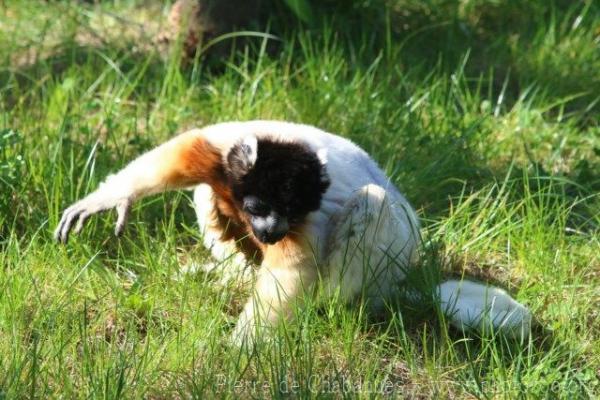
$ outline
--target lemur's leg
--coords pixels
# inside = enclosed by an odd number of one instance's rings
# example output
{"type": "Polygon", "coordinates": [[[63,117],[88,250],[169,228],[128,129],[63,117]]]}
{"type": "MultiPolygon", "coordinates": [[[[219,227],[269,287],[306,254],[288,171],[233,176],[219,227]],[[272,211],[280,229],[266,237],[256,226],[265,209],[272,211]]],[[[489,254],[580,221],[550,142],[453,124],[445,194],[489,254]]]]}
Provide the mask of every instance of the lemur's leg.
{"type": "Polygon", "coordinates": [[[253,346],[255,337],[269,337],[268,329],[273,327],[281,320],[289,318],[294,314],[294,310],[302,306],[305,295],[310,292],[317,277],[316,264],[310,250],[300,237],[288,237],[265,249],[263,262],[258,273],[253,294],[245,305],[232,334],[232,342],[238,345],[248,344],[253,346]]]}
{"type": "MultiPolygon", "coordinates": [[[[416,246],[418,242],[418,231],[415,223],[416,219],[411,209],[401,204],[391,205],[382,187],[370,185],[365,187],[349,200],[342,211],[335,219],[329,247],[330,253],[325,286],[328,295],[337,295],[343,300],[349,300],[359,295],[375,306],[398,288],[397,284],[404,276],[404,271],[416,258],[416,246]]],[[[526,337],[531,325],[531,312],[502,289],[466,280],[462,281],[450,280],[437,286],[433,300],[439,303],[442,311],[448,318],[450,323],[457,327],[477,330],[481,333],[488,332],[500,332],[507,336],[518,338],[526,337]]],[[[416,292],[409,294],[418,298],[425,295],[416,292]]]]}
{"type": "Polygon", "coordinates": [[[324,294],[329,297],[334,296],[343,301],[347,301],[361,297],[375,307],[382,305],[385,298],[398,290],[398,284],[405,276],[406,270],[417,258],[417,244],[419,240],[419,232],[417,218],[411,207],[400,198],[393,201],[385,189],[376,185],[367,185],[360,189],[346,203],[342,210],[333,218],[331,231],[327,247],[328,258],[326,266],[323,271],[323,286],[324,294]]]}
{"type": "Polygon", "coordinates": [[[200,271],[212,273],[216,273],[219,277],[219,283],[226,284],[234,280],[241,283],[250,281],[252,274],[252,269],[251,262],[247,260],[243,253],[239,251],[234,239],[226,240],[222,239],[223,233],[217,225],[216,216],[216,212],[214,204],[214,193],[211,187],[206,184],[201,184],[194,189],[194,204],[200,230],[203,236],[203,244],[211,253],[213,260],[208,262],[203,263],[193,262],[181,269],[183,273],[194,273],[200,271]]]}

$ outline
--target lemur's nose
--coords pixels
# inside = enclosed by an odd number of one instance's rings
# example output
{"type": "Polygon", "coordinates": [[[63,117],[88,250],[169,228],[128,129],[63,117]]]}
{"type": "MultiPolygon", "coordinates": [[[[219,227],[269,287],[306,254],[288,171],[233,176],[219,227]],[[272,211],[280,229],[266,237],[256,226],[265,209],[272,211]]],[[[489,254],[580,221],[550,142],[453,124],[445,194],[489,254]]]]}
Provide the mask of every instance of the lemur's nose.
{"type": "Polygon", "coordinates": [[[284,238],[287,232],[283,231],[275,231],[273,232],[266,232],[264,235],[263,242],[270,244],[273,244],[284,238]]]}
{"type": "Polygon", "coordinates": [[[285,237],[288,231],[289,227],[285,221],[281,222],[278,221],[278,223],[270,224],[262,229],[254,230],[255,235],[261,242],[269,244],[273,244],[277,242],[285,237]]]}

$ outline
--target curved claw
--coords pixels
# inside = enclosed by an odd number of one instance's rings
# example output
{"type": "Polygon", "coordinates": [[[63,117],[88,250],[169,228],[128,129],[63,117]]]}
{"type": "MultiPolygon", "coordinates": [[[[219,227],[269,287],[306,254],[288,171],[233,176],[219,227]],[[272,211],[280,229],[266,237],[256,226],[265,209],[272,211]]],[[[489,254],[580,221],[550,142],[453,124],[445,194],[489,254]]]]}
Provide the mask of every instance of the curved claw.
{"type": "Polygon", "coordinates": [[[68,238],[68,233],[69,229],[68,226],[73,217],[71,216],[72,210],[71,206],[64,211],[60,221],[54,234],[55,239],[63,244],[68,238]]]}
{"type": "Polygon", "coordinates": [[[85,212],[85,209],[79,207],[75,204],[65,210],[57,228],[54,233],[54,237],[58,242],[63,243],[67,243],[69,235],[74,223],[78,221],[76,232],[81,229],[83,223],[89,214],[85,212]],[[84,214],[88,214],[85,215],[83,221],[80,217],[84,214]]]}

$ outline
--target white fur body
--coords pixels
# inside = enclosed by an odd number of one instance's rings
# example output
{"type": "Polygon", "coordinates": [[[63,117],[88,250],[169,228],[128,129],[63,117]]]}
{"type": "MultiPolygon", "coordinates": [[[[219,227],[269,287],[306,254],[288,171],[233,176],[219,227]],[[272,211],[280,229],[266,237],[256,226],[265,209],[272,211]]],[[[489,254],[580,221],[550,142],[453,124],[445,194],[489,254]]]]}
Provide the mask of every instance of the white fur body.
{"type": "MultiPolygon", "coordinates": [[[[223,122],[187,132],[141,156],[100,186],[98,190],[66,210],[56,233],[57,238],[66,242],[71,224],[78,220],[76,232],[90,214],[110,208],[118,208],[117,234],[122,230],[130,204],[140,197],[170,189],[193,186],[195,207],[206,247],[210,249],[217,265],[226,262],[235,265],[231,271],[247,271],[245,258],[237,252],[235,242],[222,240],[220,231],[215,228],[212,196],[219,183],[193,170],[201,179],[192,179],[190,169],[196,167],[185,160],[192,159],[208,171],[209,161],[202,159],[204,141],[224,157],[236,143],[244,143],[250,153],[249,162],[256,161],[252,156],[254,138],[269,138],[282,141],[302,142],[315,152],[324,164],[331,183],[323,196],[320,208],[307,216],[304,233],[307,245],[302,244],[291,250],[282,245],[264,247],[264,259],[256,278],[254,294],[244,308],[233,334],[234,341],[241,343],[252,337],[258,327],[274,325],[281,318],[289,318],[295,305],[301,305],[305,295],[318,286],[323,295],[349,301],[360,296],[377,305],[395,292],[406,271],[417,260],[417,249],[420,242],[418,217],[410,205],[366,152],[348,140],[311,126],[275,121],[223,122]]],[[[531,318],[529,311],[503,291],[471,282],[448,281],[439,286],[437,292],[442,309],[454,326],[480,329],[487,325],[510,335],[527,334],[531,318]]]]}

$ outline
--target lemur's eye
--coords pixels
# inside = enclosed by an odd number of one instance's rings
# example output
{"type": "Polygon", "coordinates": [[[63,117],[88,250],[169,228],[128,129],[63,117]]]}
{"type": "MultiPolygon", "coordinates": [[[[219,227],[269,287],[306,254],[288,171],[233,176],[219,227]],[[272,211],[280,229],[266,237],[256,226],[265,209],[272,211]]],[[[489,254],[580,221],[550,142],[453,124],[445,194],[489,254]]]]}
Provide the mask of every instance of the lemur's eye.
{"type": "Polygon", "coordinates": [[[246,207],[244,208],[247,213],[256,216],[264,216],[268,214],[268,210],[266,207],[262,207],[256,206],[252,206],[246,207]]]}
{"type": "Polygon", "coordinates": [[[253,196],[249,196],[244,199],[243,206],[244,211],[251,215],[256,216],[265,216],[269,214],[270,210],[267,204],[261,201],[257,198],[253,196]]]}

